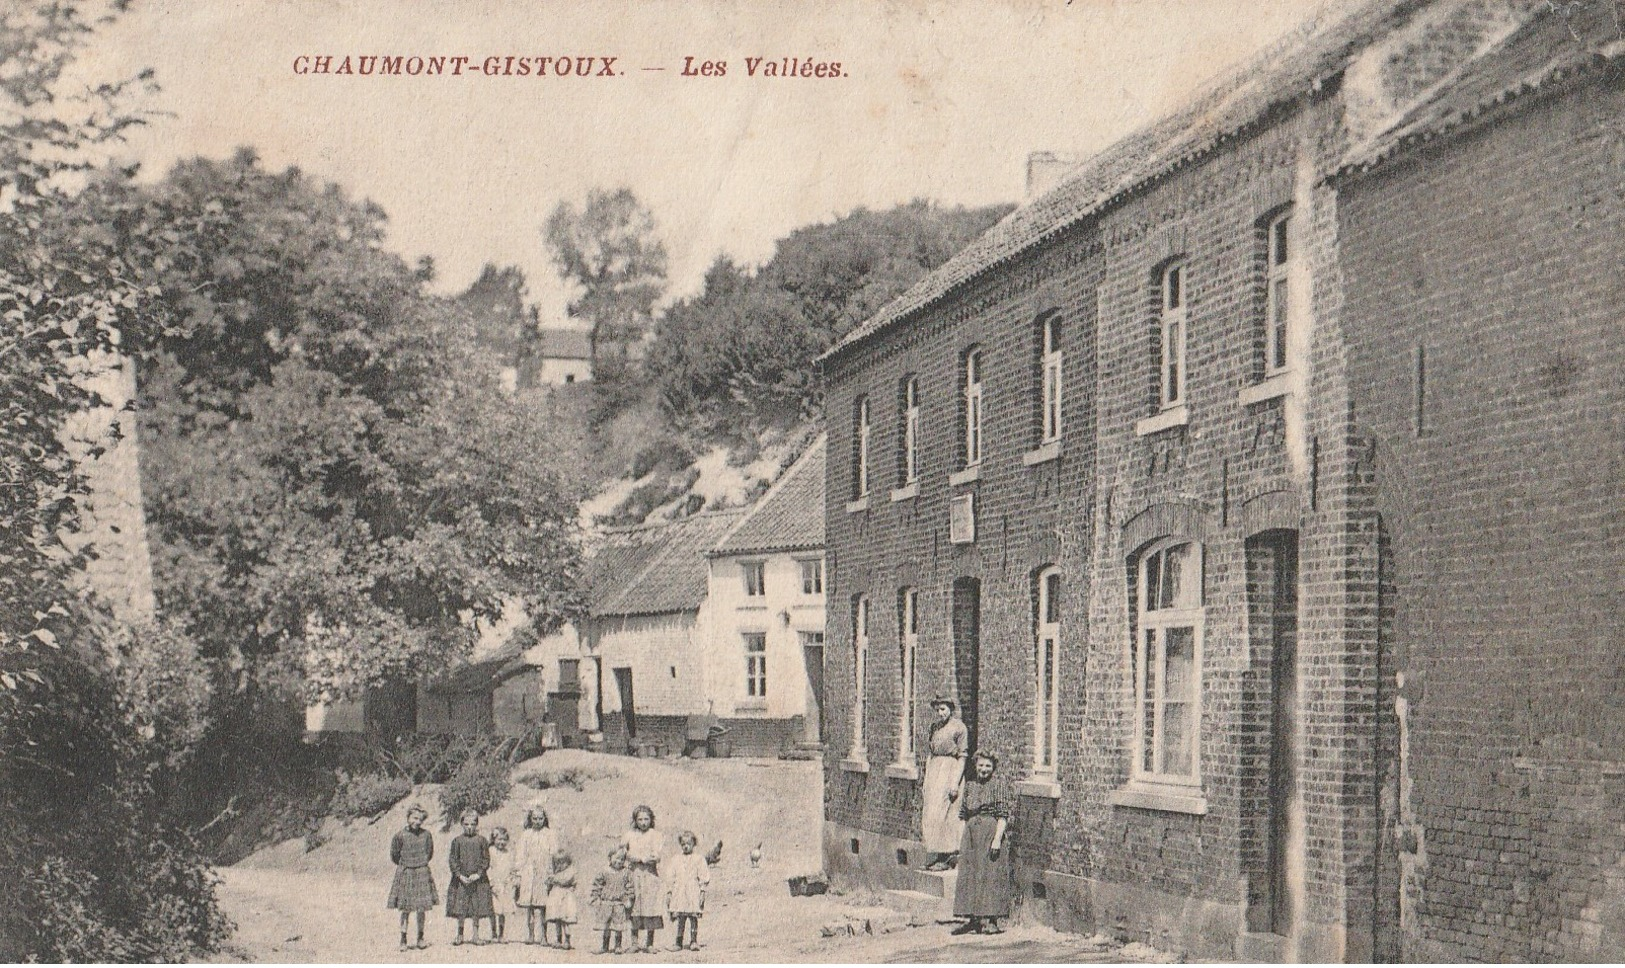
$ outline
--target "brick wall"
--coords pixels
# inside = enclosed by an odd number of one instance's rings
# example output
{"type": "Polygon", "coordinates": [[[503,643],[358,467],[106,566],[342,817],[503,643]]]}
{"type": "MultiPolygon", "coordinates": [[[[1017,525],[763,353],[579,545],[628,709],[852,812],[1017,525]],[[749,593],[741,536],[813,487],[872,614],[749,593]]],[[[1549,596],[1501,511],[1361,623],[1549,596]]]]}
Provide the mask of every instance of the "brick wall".
{"type": "Polygon", "coordinates": [[[1404,718],[1390,803],[1403,875],[1403,945],[1412,959],[1561,960],[1606,957],[1625,948],[1625,660],[1624,532],[1618,525],[1625,502],[1625,350],[1621,344],[1625,137],[1625,102],[1616,79],[1588,78],[1569,91],[1530,97],[1494,122],[1346,186],[1341,218],[1356,415],[1372,441],[1385,554],[1384,650],[1393,654],[1404,718]]]}

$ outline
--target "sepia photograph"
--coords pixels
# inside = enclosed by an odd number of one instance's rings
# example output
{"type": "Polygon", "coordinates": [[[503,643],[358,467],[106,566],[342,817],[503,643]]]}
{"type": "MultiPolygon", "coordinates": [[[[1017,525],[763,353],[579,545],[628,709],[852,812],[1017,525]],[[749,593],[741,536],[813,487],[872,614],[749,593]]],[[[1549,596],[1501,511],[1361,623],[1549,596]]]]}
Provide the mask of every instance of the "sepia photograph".
{"type": "Polygon", "coordinates": [[[0,959],[6,962],[300,964],[1620,963],[1625,940],[1625,0],[6,0],[0,7],[0,832],[0,959]]]}

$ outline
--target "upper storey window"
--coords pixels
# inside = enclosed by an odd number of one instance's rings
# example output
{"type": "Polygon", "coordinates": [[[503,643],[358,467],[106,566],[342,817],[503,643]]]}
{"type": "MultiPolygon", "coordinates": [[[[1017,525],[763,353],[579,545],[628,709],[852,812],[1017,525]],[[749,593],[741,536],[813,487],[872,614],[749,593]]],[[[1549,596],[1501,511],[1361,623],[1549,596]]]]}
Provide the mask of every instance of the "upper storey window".
{"type": "Polygon", "coordinates": [[[1160,347],[1159,372],[1159,407],[1168,408],[1183,403],[1185,397],[1187,316],[1184,266],[1178,262],[1163,269],[1159,281],[1160,312],[1159,317],[1160,347]]]}
{"type": "Polygon", "coordinates": [[[983,363],[981,350],[977,349],[967,353],[964,358],[964,464],[968,467],[980,464],[982,459],[983,407],[983,363]]]}

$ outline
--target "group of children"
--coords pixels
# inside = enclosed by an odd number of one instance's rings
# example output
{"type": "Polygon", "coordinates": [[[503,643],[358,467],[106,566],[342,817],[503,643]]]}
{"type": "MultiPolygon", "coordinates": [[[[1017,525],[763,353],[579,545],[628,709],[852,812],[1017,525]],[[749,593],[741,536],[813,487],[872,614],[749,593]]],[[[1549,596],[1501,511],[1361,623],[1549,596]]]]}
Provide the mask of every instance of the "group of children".
{"type": "MultiPolygon", "coordinates": [[[[527,943],[572,950],[571,928],[580,919],[575,862],[556,837],[544,808],[532,806],[515,844],[504,827],[494,827],[489,840],[478,832],[480,816],[472,809],[461,814],[462,833],[451,842],[445,915],[457,921],[455,945],[465,944],[465,922],[473,921],[471,944],[481,944],[479,921],[489,919],[492,942],[505,942],[508,916],[525,910],[527,943]]],[[[669,912],[676,924],[675,949],[699,950],[698,927],[710,879],[709,865],[697,850],[697,836],[688,830],[677,836],[681,853],[666,859],[651,807],[639,805],[632,813],[630,829],[609,853],[607,867],[592,880],[589,911],[593,926],[601,932],[600,953],[653,952],[655,934],[669,912]],[[631,933],[631,948],[622,945],[626,932],[631,933]]],[[[416,913],[416,948],[424,948],[425,913],[440,902],[429,865],[434,853],[432,835],[422,827],[428,813],[416,804],[408,809],[406,827],[391,840],[391,861],[397,866],[387,906],[400,911],[400,948],[407,951],[409,920],[416,913]]]]}

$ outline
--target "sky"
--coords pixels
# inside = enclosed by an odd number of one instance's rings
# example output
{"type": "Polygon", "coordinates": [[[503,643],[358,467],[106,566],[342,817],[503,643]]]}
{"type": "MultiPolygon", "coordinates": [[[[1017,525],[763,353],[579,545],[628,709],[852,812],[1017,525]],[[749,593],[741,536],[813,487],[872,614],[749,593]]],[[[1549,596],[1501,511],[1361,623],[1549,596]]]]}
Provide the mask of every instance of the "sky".
{"type": "Polygon", "coordinates": [[[803,2],[562,0],[137,0],[136,8],[99,34],[85,68],[101,74],[153,67],[160,90],[149,105],[162,113],[132,136],[125,151],[153,179],[182,157],[224,157],[239,146],[252,146],[270,169],[294,166],[379,204],[390,215],[388,245],[406,257],[433,256],[441,292],[464,289],[486,262],[522,267],[545,321],[563,321],[566,295],[542,241],[541,226],[559,201],[580,202],[592,187],[630,187],[652,211],[670,256],[673,297],[698,291],[704,270],[720,253],[751,266],[771,258],[774,241],[798,226],[832,219],[858,207],[881,208],[919,198],[968,207],[1021,200],[1028,153],[1044,149],[1084,157],[1174,108],[1195,89],[1304,21],[1323,1],[1281,0],[807,0],[803,2]],[[325,54],[335,69],[349,56],[468,57],[462,76],[297,73],[325,54]],[[746,58],[780,62],[839,63],[840,77],[751,77],[746,58]],[[560,58],[614,57],[609,76],[555,76],[560,58]],[[490,57],[530,58],[531,76],[486,76],[480,67],[490,57]],[[683,76],[686,59],[726,62],[724,76],[683,76]],[[549,57],[547,77],[535,77],[539,57],[549,57]]]}

